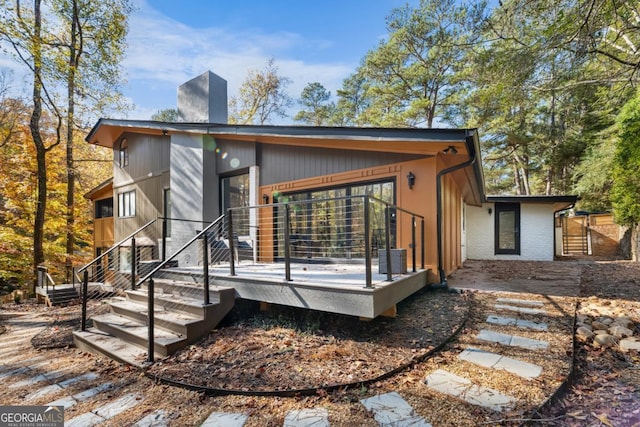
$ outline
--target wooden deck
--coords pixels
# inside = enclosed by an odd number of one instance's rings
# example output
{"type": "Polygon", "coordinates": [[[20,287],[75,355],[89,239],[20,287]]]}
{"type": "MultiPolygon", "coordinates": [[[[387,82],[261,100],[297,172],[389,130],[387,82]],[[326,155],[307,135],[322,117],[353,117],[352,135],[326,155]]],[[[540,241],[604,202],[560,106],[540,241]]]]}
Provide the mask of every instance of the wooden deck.
{"type": "MultiPolygon", "coordinates": [[[[279,263],[265,264],[257,264],[242,262],[236,266],[236,276],[230,276],[228,265],[211,266],[209,270],[210,286],[234,287],[237,298],[308,309],[356,316],[369,319],[382,315],[394,315],[396,304],[427,285],[428,270],[420,270],[403,274],[393,274],[393,281],[387,281],[387,275],[377,273],[378,266],[373,267],[371,287],[366,286],[364,265],[335,263],[327,264],[309,264],[303,263],[291,265],[291,281],[286,280],[284,264],[279,263]]],[[[164,270],[162,277],[177,280],[182,280],[203,283],[202,267],[196,268],[176,268],[164,270]]]]}

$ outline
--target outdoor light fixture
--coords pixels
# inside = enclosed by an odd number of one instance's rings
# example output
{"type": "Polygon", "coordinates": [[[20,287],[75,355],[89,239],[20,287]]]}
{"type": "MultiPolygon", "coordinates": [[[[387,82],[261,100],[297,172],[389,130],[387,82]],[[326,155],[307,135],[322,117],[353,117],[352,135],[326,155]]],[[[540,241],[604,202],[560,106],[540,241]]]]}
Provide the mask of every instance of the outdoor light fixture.
{"type": "Polygon", "coordinates": [[[490,206],[488,209],[488,214],[491,215],[492,215],[493,210],[492,209],[490,206]]]}
{"type": "Polygon", "coordinates": [[[444,152],[446,154],[452,154],[454,155],[458,153],[457,149],[452,145],[445,149],[444,152]]]}
{"type": "Polygon", "coordinates": [[[269,202],[269,196],[268,194],[264,194],[262,195],[263,203],[264,204],[268,204],[269,202]]]}
{"type": "Polygon", "coordinates": [[[409,189],[412,189],[415,184],[415,175],[410,171],[407,175],[408,185],[409,189]]]}
{"type": "Polygon", "coordinates": [[[166,129],[163,129],[162,131],[162,135],[165,136],[167,136],[168,132],[166,129]]]}

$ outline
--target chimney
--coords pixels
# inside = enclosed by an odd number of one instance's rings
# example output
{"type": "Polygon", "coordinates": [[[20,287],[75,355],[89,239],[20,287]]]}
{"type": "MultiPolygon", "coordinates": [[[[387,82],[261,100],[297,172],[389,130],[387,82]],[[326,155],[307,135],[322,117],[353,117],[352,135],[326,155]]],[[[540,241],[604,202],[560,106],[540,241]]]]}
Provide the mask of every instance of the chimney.
{"type": "Polygon", "coordinates": [[[217,123],[226,124],[228,121],[227,98],[227,81],[209,70],[199,76],[194,78],[179,86],[177,96],[178,120],[182,122],[217,123]]]}

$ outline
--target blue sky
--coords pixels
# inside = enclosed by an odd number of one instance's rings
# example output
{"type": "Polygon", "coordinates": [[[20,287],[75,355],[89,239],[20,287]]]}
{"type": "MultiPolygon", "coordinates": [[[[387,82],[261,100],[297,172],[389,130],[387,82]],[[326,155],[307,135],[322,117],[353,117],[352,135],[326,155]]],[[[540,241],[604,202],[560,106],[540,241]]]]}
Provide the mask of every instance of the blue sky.
{"type": "Polygon", "coordinates": [[[262,69],[269,58],[274,58],[281,74],[292,79],[287,92],[296,100],[307,83],[318,81],[334,94],[341,85],[343,79],[353,72],[367,51],[375,47],[386,34],[385,19],[393,9],[407,4],[407,0],[325,0],[321,1],[291,0],[240,0],[236,1],[210,0],[137,0],[135,13],[130,17],[129,48],[124,65],[128,82],[124,86],[124,93],[135,107],[127,117],[131,119],[147,119],[157,110],[175,107],[177,86],[209,69],[227,80],[229,96],[236,94],[249,69],[262,69]]]}

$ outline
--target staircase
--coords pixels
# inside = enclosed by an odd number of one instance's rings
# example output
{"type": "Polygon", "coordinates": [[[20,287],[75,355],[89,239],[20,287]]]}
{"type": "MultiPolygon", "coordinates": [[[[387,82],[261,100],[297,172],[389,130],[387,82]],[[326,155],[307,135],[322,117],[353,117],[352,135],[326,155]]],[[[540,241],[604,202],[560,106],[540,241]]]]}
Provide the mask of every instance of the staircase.
{"type": "Polygon", "coordinates": [[[59,285],[47,288],[36,287],[36,294],[38,303],[43,303],[50,307],[52,306],[67,305],[78,303],[80,299],[80,297],[76,289],[73,285],[59,285]]]}
{"type": "MultiPolygon", "coordinates": [[[[203,288],[190,283],[174,280],[156,279],[154,297],[154,357],[165,357],[199,340],[213,330],[235,304],[235,289],[228,287],[211,287],[209,292],[211,304],[203,304],[203,288]]],[[[114,297],[108,301],[110,312],[90,318],[94,326],[84,331],[74,331],[74,342],[79,349],[100,354],[121,362],[139,366],[147,359],[148,339],[148,290],[145,284],[140,290],[127,290],[124,297],[114,297]]]]}

